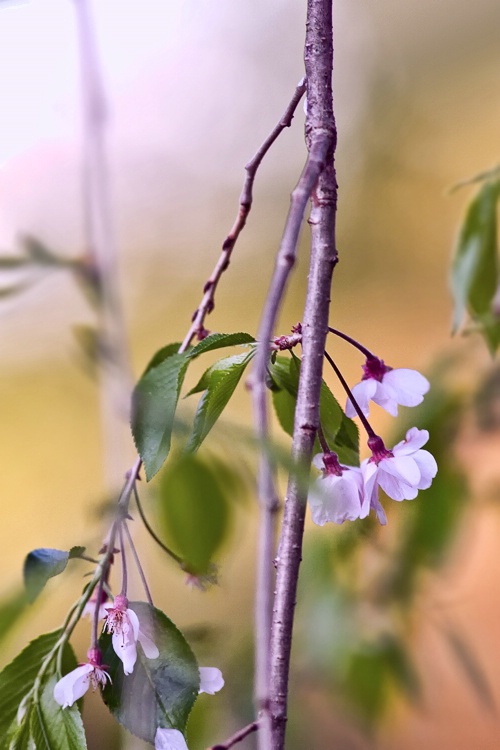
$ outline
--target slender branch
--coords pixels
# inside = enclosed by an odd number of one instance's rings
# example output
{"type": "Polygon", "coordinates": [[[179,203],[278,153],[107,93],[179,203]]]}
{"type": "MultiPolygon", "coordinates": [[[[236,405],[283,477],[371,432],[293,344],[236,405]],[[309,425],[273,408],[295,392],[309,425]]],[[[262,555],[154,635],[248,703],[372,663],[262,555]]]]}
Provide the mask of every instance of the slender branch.
{"type": "Polygon", "coordinates": [[[136,488],[134,488],[134,496],[141,519],[146,529],[155,542],[177,563],[182,566],[183,561],[181,557],[180,557],[167,547],[157,535],[149,523],[144,513],[139,497],[139,495],[136,488]]]}
{"type": "Polygon", "coordinates": [[[311,259],[307,295],[302,325],[303,337],[303,353],[296,410],[292,451],[294,465],[302,470],[292,472],[288,484],[277,563],[276,588],[271,637],[271,664],[270,673],[272,729],[272,740],[266,750],[283,750],[285,741],[289,668],[296,594],[301,554],[307,494],[307,483],[304,479],[304,468],[309,467],[319,420],[319,406],[324,350],[327,331],[332,273],[337,261],[335,230],[337,198],[337,185],[334,164],[336,136],[331,83],[333,64],[332,18],[332,0],[308,0],[305,48],[305,63],[308,82],[308,109],[306,123],[306,134],[310,156],[320,150],[326,157],[326,164],[320,173],[313,199],[313,205],[309,222],[311,226],[311,259]]]}
{"type": "Polygon", "coordinates": [[[238,214],[233,225],[222,246],[222,252],[210,277],[205,284],[203,298],[199,306],[193,315],[192,324],[182,344],[181,351],[185,350],[195,336],[201,338],[205,335],[204,322],[206,317],[214,308],[214,298],[218,283],[223,273],[228,267],[233,250],[240,233],[244,227],[252,206],[253,198],[253,187],[257,171],[263,159],[270,148],[285,128],[290,127],[295,111],[306,90],[306,83],[304,77],[296,87],[294,94],[284,113],[274,128],[245,167],[246,177],[240,197],[238,214]]]}
{"type": "MultiPolygon", "coordinates": [[[[327,136],[319,136],[311,147],[308,158],[298,183],[291,196],[291,202],[268,295],[264,307],[258,334],[258,344],[252,376],[249,384],[252,390],[254,420],[257,437],[264,447],[269,440],[269,424],[266,381],[267,368],[271,347],[270,343],[278,311],[282,301],[289,276],[295,261],[299,236],[307,204],[323,168],[330,145],[327,136]]],[[[274,485],[274,470],[265,447],[261,455],[258,478],[258,493],[261,511],[259,525],[255,613],[255,700],[258,711],[262,716],[262,724],[258,739],[260,750],[270,749],[269,678],[269,649],[272,614],[274,579],[273,572],[274,542],[276,534],[276,521],[278,506],[277,494],[274,485]]]]}
{"type": "Polygon", "coordinates": [[[249,724],[245,727],[237,732],[233,735],[227,740],[223,743],[212,746],[209,750],[228,750],[240,742],[248,736],[259,729],[260,725],[258,721],[254,721],[249,724]]]}

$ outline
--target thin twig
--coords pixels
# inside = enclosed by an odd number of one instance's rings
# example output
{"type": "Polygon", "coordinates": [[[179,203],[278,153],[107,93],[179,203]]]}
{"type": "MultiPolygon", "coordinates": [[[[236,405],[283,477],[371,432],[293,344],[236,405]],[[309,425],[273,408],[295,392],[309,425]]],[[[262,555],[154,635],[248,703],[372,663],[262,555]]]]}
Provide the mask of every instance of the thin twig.
{"type": "Polygon", "coordinates": [[[228,750],[251,734],[259,729],[260,725],[258,721],[254,721],[249,724],[245,727],[237,732],[228,739],[224,743],[215,745],[207,750],[228,750]]]}
{"type": "Polygon", "coordinates": [[[183,560],[165,545],[162,541],[156,534],[149,523],[144,513],[137,490],[134,486],[134,494],[138,510],[142,521],[146,529],[150,535],[159,546],[177,563],[182,566],[183,560]]]}
{"type": "Polygon", "coordinates": [[[205,335],[204,322],[206,317],[214,308],[214,298],[218,283],[223,273],[228,267],[233,249],[240,234],[245,225],[252,206],[253,198],[253,187],[257,171],[263,159],[270,148],[285,128],[290,127],[296,109],[306,90],[306,83],[304,77],[297,86],[293,96],[285,111],[277,124],[260,147],[254,156],[245,166],[246,176],[242,191],[240,196],[238,213],[234,223],[222,246],[222,252],[210,277],[204,285],[204,295],[200,304],[193,315],[192,324],[182,344],[181,351],[185,350],[196,335],[201,339],[205,335]]]}
{"type": "Polygon", "coordinates": [[[331,83],[333,62],[332,19],[332,0],[308,0],[305,48],[305,63],[308,82],[308,107],[306,122],[306,134],[310,156],[316,166],[319,162],[315,154],[321,153],[321,168],[313,198],[313,205],[309,222],[311,226],[311,259],[307,294],[302,326],[303,336],[303,353],[295,417],[292,457],[295,466],[302,470],[292,472],[288,484],[277,562],[276,587],[271,637],[270,672],[270,709],[272,720],[272,738],[265,750],[283,750],[287,717],[288,681],[297,584],[302,551],[302,543],[307,492],[305,471],[310,465],[315,438],[319,422],[319,406],[324,350],[327,331],[332,272],[337,261],[335,234],[337,187],[334,164],[336,136],[331,83]]]}
{"type": "MultiPolygon", "coordinates": [[[[252,396],[255,428],[258,440],[265,446],[269,439],[269,422],[266,380],[267,368],[271,347],[270,341],[290,273],[295,261],[300,231],[308,202],[324,166],[326,157],[331,145],[329,137],[318,136],[310,148],[309,155],[298,183],[291,196],[291,202],[268,295],[265,302],[258,334],[258,345],[252,374],[249,384],[252,390],[252,396]]],[[[269,650],[274,588],[273,563],[278,503],[274,482],[274,470],[265,447],[261,454],[258,478],[258,492],[261,511],[259,525],[255,613],[255,698],[257,709],[262,718],[262,724],[258,739],[260,750],[270,750],[271,730],[269,708],[270,693],[269,680],[270,673],[269,650]]]]}
{"type": "Polygon", "coordinates": [[[129,529],[125,520],[123,523],[123,527],[129,543],[130,548],[134,557],[135,562],[145,591],[146,596],[148,600],[149,604],[153,606],[153,600],[151,594],[143,568],[141,563],[134,543],[129,529]]]}

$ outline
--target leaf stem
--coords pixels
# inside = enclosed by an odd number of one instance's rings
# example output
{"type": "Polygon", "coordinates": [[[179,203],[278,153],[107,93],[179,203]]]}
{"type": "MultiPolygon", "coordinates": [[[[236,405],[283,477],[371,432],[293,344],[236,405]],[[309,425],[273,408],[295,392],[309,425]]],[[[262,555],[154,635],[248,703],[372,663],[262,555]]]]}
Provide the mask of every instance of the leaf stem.
{"type": "Polygon", "coordinates": [[[377,359],[376,355],[375,355],[368,349],[356,340],[348,335],[339,330],[329,326],[328,331],[341,338],[348,342],[360,351],[365,355],[367,359],[377,359]]]}
{"type": "Polygon", "coordinates": [[[245,727],[238,731],[223,743],[217,744],[207,750],[228,750],[251,734],[256,731],[260,729],[260,723],[257,721],[255,721],[250,723],[245,727]]]}

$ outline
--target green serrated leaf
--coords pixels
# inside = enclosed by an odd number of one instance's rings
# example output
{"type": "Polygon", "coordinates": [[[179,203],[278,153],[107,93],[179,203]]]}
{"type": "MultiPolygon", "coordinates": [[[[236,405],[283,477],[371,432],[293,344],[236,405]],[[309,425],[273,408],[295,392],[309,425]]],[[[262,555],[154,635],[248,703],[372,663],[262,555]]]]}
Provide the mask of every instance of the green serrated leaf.
{"type": "Polygon", "coordinates": [[[219,333],[210,334],[204,339],[189,350],[189,356],[192,358],[196,357],[203,353],[221,348],[233,346],[254,344],[255,340],[251,335],[244,332],[229,333],[231,334],[219,333]]]}
{"type": "Polygon", "coordinates": [[[489,312],[498,281],[497,238],[497,204],[500,183],[489,181],[482,186],[468,208],[465,219],[462,225],[452,266],[451,282],[455,305],[452,331],[457,332],[466,311],[468,309],[473,319],[489,312]]]}
{"type": "Polygon", "coordinates": [[[27,600],[25,591],[21,590],[15,592],[0,603],[0,643],[8,634],[15,625],[20,617],[25,611],[27,600]]]}
{"type": "Polygon", "coordinates": [[[31,706],[19,725],[16,720],[12,724],[7,738],[5,747],[9,750],[35,750],[34,742],[31,737],[31,718],[32,710],[31,706]]]}
{"type": "Polygon", "coordinates": [[[340,427],[334,439],[330,445],[331,449],[337,453],[340,463],[349,466],[360,466],[359,445],[359,431],[355,422],[343,414],[340,427]]]}
{"type": "MultiPolygon", "coordinates": [[[[192,433],[188,441],[186,451],[196,451],[219,418],[234,392],[242,376],[245,369],[252,357],[253,353],[245,353],[220,360],[205,372],[196,388],[205,383],[206,390],[200,401],[196,414],[192,433]]],[[[190,393],[197,392],[194,388],[190,393]]]]}
{"type": "Polygon", "coordinates": [[[178,342],[174,342],[163,347],[159,350],[154,355],[149,362],[143,374],[143,376],[150,370],[156,367],[170,357],[179,353],[179,349],[182,343],[178,342]]]}
{"type": "Polygon", "coordinates": [[[189,360],[186,353],[171,355],[160,363],[147,371],[140,379],[133,393],[132,406],[132,430],[136,446],[143,462],[148,481],[156,474],[163,464],[169,453],[177,403],[189,360]]]}
{"type": "Polygon", "coordinates": [[[211,466],[201,461],[196,455],[187,454],[166,467],[159,486],[160,518],[164,531],[172,546],[184,560],[186,568],[192,573],[202,575],[208,571],[213,556],[225,538],[229,523],[229,509],[224,492],[211,466]]]}
{"type": "Polygon", "coordinates": [[[103,689],[103,698],[114,717],[133,734],[152,744],[158,727],[177,729],[184,732],[189,714],[196,699],[199,688],[199,672],[196,660],[188,644],[179,630],[161,611],[144,602],[133,602],[128,605],[137,613],[143,631],[154,641],[160,653],[157,659],[147,659],[138,644],[138,658],[132,674],[125,676],[122,663],[113,651],[110,634],[103,634],[99,642],[112,682],[103,689]]]}
{"type": "Polygon", "coordinates": [[[0,747],[5,747],[6,738],[11,724],[15,720],[19,706],[24,698],[32,688],[43,661],[55,645],[61,634],[60,629],[51,633],[42,635],[32,642],[9,664],[0,672],[0,747]]]}
{"type": "MultiPolygon", "coordinates": [[[[332,450],[338,452],[341,462],[359,466],[358,431],[353,421],[347,418],[326,383],[322,380],[320,395],[320,423],[325,437],[332,450]]],[[[273,403],[279,422],[287,434],[293,436],[294,417],[300,370],[300,360],[293,354],[291,359],[284,357],[277,357],[274,363],[270,364],[270,373],[274,386],[272,390],[273,403]]],[[[315,449],[320,450],[318,442],[315,449]]]]}
{"type": "Polygon", "coordinates": [[[80,713],[76,704],[70,707],[62,709],[60,705],[54,700],[53,693],[54,687],[57,681],[57,677],[53,675],[46,684],[43,690],[39,704],[34,706],[32,711],[31,728],[37,750],[85,750],[87,747],[83,725],[80,713]]]}
{"type": "Polygon", "coordinates": [[[63,572],[66,567],[69,557],[69,553],[65,551],[48,548],[39,548],[30,552],[25,559],[23,570],[24,582],[29,602],[33,602],[36,599],[45,586],[49,579],[63,572]]]}

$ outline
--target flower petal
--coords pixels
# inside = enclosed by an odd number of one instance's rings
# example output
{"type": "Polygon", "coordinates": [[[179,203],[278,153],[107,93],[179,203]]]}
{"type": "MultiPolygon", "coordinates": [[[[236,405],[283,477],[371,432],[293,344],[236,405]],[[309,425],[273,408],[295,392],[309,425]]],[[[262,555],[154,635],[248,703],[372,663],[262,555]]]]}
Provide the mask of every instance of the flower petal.
{"type": "Polygon", "coordinates": [[[419,450],[414,454],[413,458],[417,464],[421,473],[421,477],[418,485],[418,489],[426,489],[432,485],[432,479],[436,476],[438,468],[436,461],[430,452],[426,450],[419,450]]]}
{"type": "Polygon", "coordinates": [[[211,667],[199,667],[200,679],[200,686],[199,693],[205,693],[213,695],[224,687],[224,680],[220,669],[211,667]]]}
{"type": "Polygon", "coordinates": [[[55,701],[64,708],[72,706],[74,702],[80,699],[88,689],[90,685],[90,676],[94,669],[93,665],[88,663],[81,665],[64,676],[55,684],[53,693],[55,701]]]}
{"type": "Polygon", "coordinates": [[[315,524],[322,526],[329,521],[340,525],[347,520],[352,521],[358,518],[366,516],[369,510],[369,504],[365,514],[361,515],[365,510],[365,505],[362,501],[363,495],[363,483],[361,474],[358,469],[346,469],[341,476],[329,475],[319,478],[312,486],[309,497],[312,519],[315,524]]]}
{"type": "Polygon", "coordinates": [[[125,675],[131,674],[135,665],[137,658],[137,653],[136,642],[133,638],[123,632],[117,633],[114,632],[112,636],[112,645],[115,652],[122,662],[125,675]]]}
{"type": "Polygon", "coordinates": [[[175,729],[158,728],[155,737],[155,750],[189,750],[185,739],[183,735],[179,730],[175,729]]]}
{"type": "Polygon", "coordinates": [[[429,381],[417,371],[410,369],[401,368],[391,370],[383,376],[383,383],[390,385],[396,395],[397,401],[400,405],[412,407],[420,404],[423,400],[424,394],[428,392],[430,385],[429,381]]]}
{"type": "Polygon", "coordinates": [[[142,647],[144,652],[145,656],[150,659],[156,659],[159,655],[159,651],[155,643],[139,628],[138,640],[142,647]]]}
{"type": "Polygon", "coordinates": [[[426,430],[420,430],[413,426],[411,429],[407,431],[405,439],[396,445],[391,451],[396,455],[405,455],[412,454],[426,444],[429,438],[429,432],[426,430]]]}
{"type": "Polygon", "coordinates": [[[383,472],[391,475],[407,484],[416,486],[420,480],[420,470],[413,456],[401,455],[382,459],[379,464],[379,469],[383,472]]]}
{"type": "MultiPolygon", "coordinates": [[[[369,416],[369,402],[373,397],[377,389],[378,382],[371,378],[362,381],[354,386],[351,391],[358,405],[365,416],[369,416]]],[[[347,399],[345,411],[346,415],[351,418],[357,416],[357,413],[350,399],[347,399]]]]}

